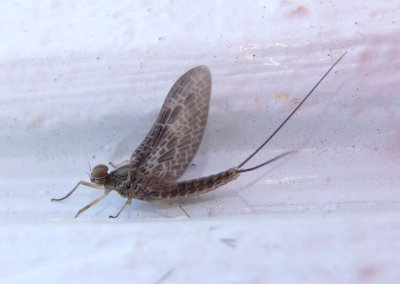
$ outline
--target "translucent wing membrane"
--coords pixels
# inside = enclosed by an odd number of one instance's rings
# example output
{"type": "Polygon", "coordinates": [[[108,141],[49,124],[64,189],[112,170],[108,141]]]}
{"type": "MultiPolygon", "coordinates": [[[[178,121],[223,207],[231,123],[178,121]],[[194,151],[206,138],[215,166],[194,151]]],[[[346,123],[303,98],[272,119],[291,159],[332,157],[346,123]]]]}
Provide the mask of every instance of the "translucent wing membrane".
{"type": "Polygon", "coordinates": [[[130,160],[131,166],[131,172],[143,177],[156,177],[171,181],[178,179],[185,172],[196,153],[203,137],[207,121],[209,108],[211,88],[211,75],[209,69],[204,66],[198,66],[188,71],[178,79],[169,92],[166,98],[158,116],[152,128],[139,146],[132,155],[130,160]]]}

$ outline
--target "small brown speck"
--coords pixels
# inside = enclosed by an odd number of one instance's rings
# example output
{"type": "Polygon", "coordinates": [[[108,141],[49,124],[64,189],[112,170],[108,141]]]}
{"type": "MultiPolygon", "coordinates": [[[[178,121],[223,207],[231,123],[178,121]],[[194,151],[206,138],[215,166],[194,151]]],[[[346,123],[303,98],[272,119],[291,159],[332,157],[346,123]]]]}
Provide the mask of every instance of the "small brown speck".
{"type": "Polygon", "coordinates": [[[290,96],[290,94],[288,93],[279,93],[275,95],[275,101],[279,103],[281,102],[285,102],[289,100],[290,96]]]}
{"type": "Polygon", "coordinates": [[[369,281],[373,280],[377,275],[379,271],[378,271],[377,267],[371,266],[364,266],[359,270],[358,277],[362,282],[369,281]]]}
{"type": "Polygon", "coordinates": [[[304,16],[309,14],[309,9],[306,7],[302,5],[299,5],[296,10],[294,10],[291,14],[291,15],[296,16],[304,16]]]}

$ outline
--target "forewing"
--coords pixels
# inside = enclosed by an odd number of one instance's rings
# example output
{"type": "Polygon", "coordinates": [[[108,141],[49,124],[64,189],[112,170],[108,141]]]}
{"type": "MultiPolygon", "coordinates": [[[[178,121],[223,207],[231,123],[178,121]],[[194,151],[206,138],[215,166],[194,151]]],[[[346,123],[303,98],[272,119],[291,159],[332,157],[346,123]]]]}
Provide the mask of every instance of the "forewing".
{"type": "Polygon", "coordinates": [[[203,66],[198,66],[188,71],[177,80],[169,92],[166,98],[159,114],[152,128],[139,146],[132,155],[130,160],[132,167],[132,171],[135,171],[137,175],[148,176],[153,176],[161,179],[170,180],[176,180],[184,173],[194,157],[200,145],[205,129],[208,116],[211,88],[211,74],[207,67],[203,66]]]}

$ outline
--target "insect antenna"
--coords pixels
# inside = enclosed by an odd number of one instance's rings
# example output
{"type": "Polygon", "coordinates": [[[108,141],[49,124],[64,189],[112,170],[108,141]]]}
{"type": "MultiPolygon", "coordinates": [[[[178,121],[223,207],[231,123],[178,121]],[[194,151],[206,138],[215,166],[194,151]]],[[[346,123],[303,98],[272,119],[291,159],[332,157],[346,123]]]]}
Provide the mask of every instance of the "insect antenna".
{"type": "MultiPolygon", "coordinates": [[[[89,170],[90,168],[90,173],[92,173],[92,171],[91,166],[89,161],[88,159],[89,170]]],[[[87,173],[89,177],[90,178],[91,178],[91,174],[87,173]]]]}
{"type": "MultiPolygon", "coordinates": [[[[261,146],[260,146],[250,155],[238,166],[239,170],[242,167],[260,151],[280,130],[289,120],[309,97],[330,72],[341,60],[347,53],[347,50],[328,70],[320,79],[303,99],[297,106],[290,114],[280,125],[266,140],[261,146]]],[[[289,154],[293,152],[294,151],[289,151],[277,156],[274,158],[259,165],[252,168],[240,170],[239,172],[244,172],[253,170],[263,166],[272,162],[289,154]]]]}

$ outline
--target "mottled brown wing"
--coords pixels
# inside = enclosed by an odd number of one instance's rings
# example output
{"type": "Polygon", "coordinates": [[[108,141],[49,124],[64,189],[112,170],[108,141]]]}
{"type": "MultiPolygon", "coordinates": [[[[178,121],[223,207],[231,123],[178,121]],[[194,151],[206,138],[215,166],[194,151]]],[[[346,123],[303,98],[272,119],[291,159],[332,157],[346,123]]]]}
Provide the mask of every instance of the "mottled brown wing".
{"type": "Polygon", "coordinates": [[[177,80],[169,92],[166,98],[158,116],[152,128],[139,146],[132,155],[130,160],[132,177],[137,175],[151,177],[155,177],[165,180],[173,181],[179,178],[185,171],[194,157],[200,145],[205,129],[208,116],[211,88],[211,75],[209,69],[204,66],[198,66],[188,71],[177,80]]]}

